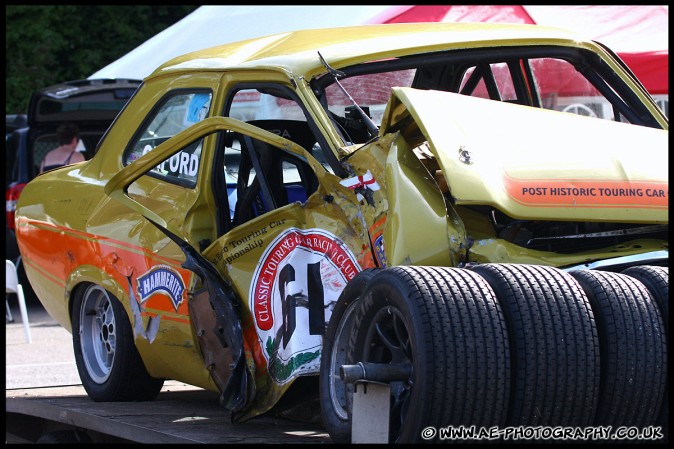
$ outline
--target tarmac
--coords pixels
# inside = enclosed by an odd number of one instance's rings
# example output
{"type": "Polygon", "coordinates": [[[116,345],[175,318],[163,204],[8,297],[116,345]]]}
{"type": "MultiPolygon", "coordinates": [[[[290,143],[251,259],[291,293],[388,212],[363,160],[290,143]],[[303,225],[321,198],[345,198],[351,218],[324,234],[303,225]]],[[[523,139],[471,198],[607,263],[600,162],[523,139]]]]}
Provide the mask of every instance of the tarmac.
{"type": "Polygon", "coordinates": [[[14,322],[8,322],[6,317],[6,390],[74,385],[81,385],[75,362],[75,358],[72,343],[72,335],[55,321],[38,302],[27,302],[27,314],[32,342],[28,343],[25,338],[23,325],[17,299],[11,294],[7,298],[14,322]]]}
{"type": "MultiPolygon", "coordinates": [[[[72,343],[72,335],[55,321],[36,299],[27,301],[27,313],[31,339],[31,343],[27,343],[20,309],[15,295],[7,295],[7,302],[13,319],[10,323],[6,315],[6,349],[5,353],[6,363],[6,396],[28,396],[28,391],[36,395],[49,392],[49,387],[80,387],[81,383],[76,366],[72,343]]],[[[4,444],[30,444],[31,442],[6,432],[4,444]]]]}
{"type": "MultiPolygon", "coordinates": [[[[32,410],[36,399],[45,400],[40,413],[62,413],[69,417],[86,413],[86,419],[93,423],[105,422],[106,430],[112,435],[140,442],[165,440],[170,442],[181,441],[228,444],[247,442],[252,444],[269,443],[286,443],[329,442],[329,437],[322,427],[272,416],[255,418],[251,423],[232,424],[228,415],[219,403],[216,394],[173,380],[166,381],[162,390],[161,397],[154,401],[132,403],[100,404],[87,399],[78,374],[72,344],[72,335],[58,324],[37,301],[28,304],[28,317],[32,342],[26,342],[19,306],[15,297],[8,296],[13,322],[6,322],[6,398],[19,399],[11,402],[13,409],[32,410]],[[116,424],[113,429],[108,427],[113,420],[116,424]],[[129,437],[131,431],[135,437],[129,437]]],[[[7,431],[5,444],[32,444],[34,440],[7,431]]]]}

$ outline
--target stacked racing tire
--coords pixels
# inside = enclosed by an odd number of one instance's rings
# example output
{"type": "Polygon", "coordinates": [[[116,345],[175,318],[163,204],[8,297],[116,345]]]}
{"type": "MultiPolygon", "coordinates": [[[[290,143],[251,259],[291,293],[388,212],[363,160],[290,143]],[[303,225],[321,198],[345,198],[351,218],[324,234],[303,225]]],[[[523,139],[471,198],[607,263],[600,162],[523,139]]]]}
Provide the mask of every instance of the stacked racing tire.
{"type": "MultiPolygon", "coordinates": [[[[401,266],[362,272],[348,284],[335,307],[325,332],[320,378],[322,420],[335,443],[351,443],[352,398],[355,382],[384,381],[390,385],[389,443],[452,442],[439,432],[427,433],[425,429],[500,429],[498,436],[490,439],[509,442],[503,429],[584,429],[600,425],[605,428],[663,426],[660,435],[666,434],[667,404],[666,314],[668,297],[668,270],[663,267],[632,267],[621,273],[586,270],[568,271],[537,265],[508,264],[482,264],[467,268],[401,266]],[[345,372],[356,368],[361,375],[356,380],[345,372]]],[[[551,436],[539,433],[519,434],[520,441],[552,441],[551,436]]]]}

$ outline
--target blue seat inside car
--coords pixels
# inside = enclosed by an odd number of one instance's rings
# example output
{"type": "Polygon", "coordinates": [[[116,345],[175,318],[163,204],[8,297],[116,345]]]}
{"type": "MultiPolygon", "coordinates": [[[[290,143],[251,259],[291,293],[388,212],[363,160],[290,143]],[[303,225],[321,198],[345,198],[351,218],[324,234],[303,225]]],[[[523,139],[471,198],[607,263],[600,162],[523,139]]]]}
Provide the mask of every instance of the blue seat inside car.
{"type": "MultiPolygon", "coordinates": [[[[284,187],[287,195],[288,203],[289,204],[296,202],[305,202],[307,199],[306,191],[301,185],[287,185],[284,187]]],[[[236,185],[228,185],[227,189],[229,201],[230,213],[230,218],[234,218],[235,209],[237,200],[236,185]]],[[[253,208],[255,209],[256,215],[260,213],[259,212],[253,203],[253,208]]]]}
{"type": "Polygon", "coordinates": [[[306,201],[307,197],[305,189],[300,185],[286,185],[284,187],[286,191],[288,200],[288,204],[299,201],[302,202],[306,201]]]}

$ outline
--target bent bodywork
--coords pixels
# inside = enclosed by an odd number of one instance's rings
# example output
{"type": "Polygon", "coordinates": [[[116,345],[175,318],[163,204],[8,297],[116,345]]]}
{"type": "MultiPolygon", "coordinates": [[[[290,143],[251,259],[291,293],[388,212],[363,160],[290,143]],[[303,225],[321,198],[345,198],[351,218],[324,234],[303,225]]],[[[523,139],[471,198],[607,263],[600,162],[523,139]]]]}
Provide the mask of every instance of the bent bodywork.
{"type": "MultiPolygon", "coordinates": [[[[69,290],[85,279],[102,283],[129,306],[140,330],[155,317],[164,317],[151,338],[137,338],[140,352],[147,354],[149,372],[162,369],[161,357],[175,357],[178,351],[190,363],[174,368],[176,376],[217,391],[237,421],[268,411],[298,377],[318,373],[322,331],[341,290],[356,273],[366,268],[405,265],[461,266],[472,263],[508,261],[562,267],[668,249],[667,228],[668,179],[665,165],[651,163],[666,146],[667,131],[591,119],[442,92],[399,88],[393,90],[378,138],[352,152],[342,162],[354,176],[343,179],[325,170],[307,151],[282,137],[233,119],[209,118],[170,139],[111,177],[104,190],[119,206],[79,187],[64,193],[86,205],[99,204],[79,234],[63,230],[70,227],[52,211],[23,207],[18,225],[24,254],[32,256],[33,277],[50,279],[47,260],[39,257],[41,240],[60,231],[71,249],[50,256],[70,259],[69,290]],[[317,190],[304,203],[294,203],[257,218],[217,239],[199,254],[190,242],[180,222],[169,219],[168,211],[154,211],[138,200],[146,172],[193,140],[226,130],[244,133],[306,159],[320,182],[317,190]],[[156,250],[134,258],[131,244],[95,238],[97,224],[118,212],[123,205],[132,236],[156,242],[156,250]],[[158,261],[167,265],[182,260],[171,272],[186,285],[180,299],[158,290],[150,302],[140,283],[158,261]],[[109,266],[107,278],[85,266],[109,266]],[[140,214],[155,226],[142,225],[135,215],[140,214]],[[176,310],[163,311],[167,296],[176,310]],[[601,129],[602,141],[591,138],[601,129]],[[181,248],[171,250],[170,239],[181,248]],[[191,333],[198,346],[188,343],[191,333]]],[[[41,177],[37,182],[49,187],[52,179],[75,175],[87,180],[86,172],[73,168],[41,177]]],[[[55,313],[64,326],[69,324],[68,318],[55,313]]],[[[27,190],[26,202],[36,193],[27,190]]]]}
{"type": "MultiPolygon", "coordinates": [[[[330,216],[335,224],[321,226],[341,237],[358,257],[361,267],[407,265],[462,266],[470,263],[508,261],[543,264],[561,267],[644,253],[644,247],[654,252],[666,250],[668,183],[665,167],[650,163],[668,139],[665,131],[608,122],[597,123],[582,117],[505,104],[496,106],[509,109],[505,114],[491,102],[453,94],[402,89],[394,89],[379,139],[353,152],[347,162],[357,176],[346,181],[323,172],[319,191],[306,204],[333,202],[337,207],[330,216]],[[493,123],[506,115],[538,132],[528,135],[512,125],[493,126],[491,133],[479,133],[469,127],[475,122],[493,123]],[[497,229],[494,217],[498,214],[517,222],[518,233],[531,237],[525,243],[520,236],[497,229]],[[609,127],[609,140],[594,141],[588,128],[609,127]],[[541,249],[535,239],[549,239],[555,249],[541,249]],[[563,136],[550,137],[560,126],[570,131],[563,136]],[[532,235],[527,226],[536,226],[544,236],[532,235]],[[572,231],[584,227],[602,231],[572,231]],[[636,145],[644,149],[636,155],[636,145]],[[584,164],[573,162],[582,157],[584,164]],[[580,250],[573,249],[582,240],[580,250]]],[[[233,247],[231,238],[219,240],[205,252],[225,278],[233,278],[235,284],[256,284],[230,263],[256,263],[263,248],[270,253],[267,236],[272,223],[252,238],[236,239],[247,244],[242,255],[228,255],[227,247],[233,247]]],[[[248,364],[258,376],[255,410],[265,411],[284,393],[287,378],[280,379],[266,360],[274,350],[265,348],[258,327],[258,348],[248,352],[248,364]]],[[[247,322],[261,319],[260,298],[267,289],[260,283],[252,287],[248,307],[253,316],[240,317],[247,322]]],[[[315,226],[315,222],[295,216],[297,229],[315,226]]],[[[216,354],[223,348],[202,345],[202,352],[216,354]]],[[[246,385],[247,377],[240,373],[242,385],[246,385]]],[[[270,340],[277,345],[280,334],[270,340]]],[[[328,312],[330,303],[321,304],[328,312]]],[[[268,310],[281,307],[274,303],[268,310]]],[[[315,252],[319,247],[308,245],[315,252]]]]}
{"type": "MultiPolygon", "coordinates": [[[[451,93],[398,88],[394,91],[382,124],[382,134],[397,132],[386,161],[379,157],[378,162],[386,167],[386,183],[389,196],[412,195],[408,201],[398,197],[391,201],[399,209],[389,211],[386,230],[387,256],[393,266],[408,262],[423,264],[427,256],[418,253],[424,244],[437,249],[438,241],[428,241],[429,236],[438,236],[440,208],[446,207],[444,222],[449,265],[474,262],[516,261],[520,263],[539,263],[561,267],[607,258],[667,249],[668,199],[668,177],[666,164],[653,163],[662,159],[668,136],[667,131],[604,121],[600,122],[579,116],[468,97],[451,93]],[[402,226],[406,218],[415,220],[415,226],[402,226]],[[408,192],[424,192],[420,196],[408,192]]],[[[369,150],[363,148],[348,159],[362,171],[377,159],[364,155],[369,150]]],[[[440,255],[433,263],[442,262],[440,255]]]]}

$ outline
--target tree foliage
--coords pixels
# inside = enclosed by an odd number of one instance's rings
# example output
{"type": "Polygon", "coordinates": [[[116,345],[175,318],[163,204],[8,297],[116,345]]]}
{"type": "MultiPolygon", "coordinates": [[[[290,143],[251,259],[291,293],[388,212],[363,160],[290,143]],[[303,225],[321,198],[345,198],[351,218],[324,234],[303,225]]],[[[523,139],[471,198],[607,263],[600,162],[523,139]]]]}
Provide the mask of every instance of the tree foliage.
{"type": "Polygon", "coordinates": [[[30,95],[34,90],[64,81],[83,79],[116,60],[195,10],[199,5],[165,6],[140,5],[136,6],[99,6],[49,5],[27,6],[11,5],[6,7],[6,113],[25,113],[30,95]]]}

